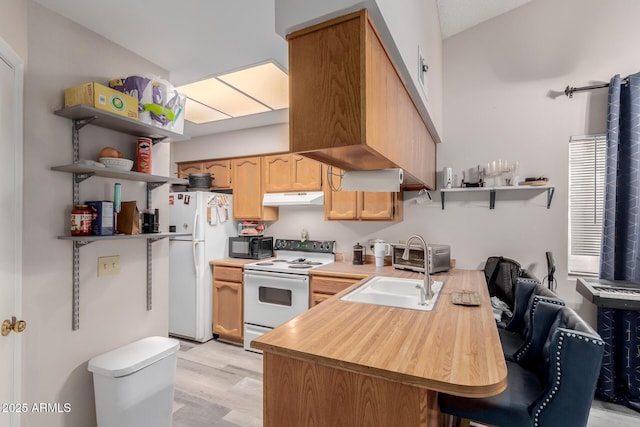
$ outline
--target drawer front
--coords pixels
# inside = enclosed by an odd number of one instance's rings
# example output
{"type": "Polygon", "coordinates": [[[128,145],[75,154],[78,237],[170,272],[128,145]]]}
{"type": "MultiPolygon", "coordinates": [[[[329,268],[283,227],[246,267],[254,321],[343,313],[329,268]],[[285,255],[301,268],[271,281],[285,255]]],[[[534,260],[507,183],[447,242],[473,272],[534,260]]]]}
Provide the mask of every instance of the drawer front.
{"type": "Polygon", "coordinates": [[[334,294],[340,292],[350,286],[363,279],[339,277],[312,276],[311,283],[312,292],[317,293],[334,294]]]}
{"type": "Polygon", "coordinates": [[[240,267],[214,266],[214,270],[213,272],[214,276],[214,280],[234,282],[243,283],[243,269],[240,267]]]}

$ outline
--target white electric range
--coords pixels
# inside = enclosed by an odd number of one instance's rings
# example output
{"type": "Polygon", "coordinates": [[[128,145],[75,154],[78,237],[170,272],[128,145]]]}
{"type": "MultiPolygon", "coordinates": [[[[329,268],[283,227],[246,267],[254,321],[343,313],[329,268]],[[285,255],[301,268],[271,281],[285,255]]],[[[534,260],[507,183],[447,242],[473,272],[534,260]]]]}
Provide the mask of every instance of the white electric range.
{"type": "Polygon", "coordinates": [[[276,258],[254,262],[244,265],[244,349],[252,351],[260,352],[250,348],[251,341],[272,329],[292,319],[305,311],[309,308],[310,293],[309,288],[309,271],[320,266],[335,262],[335,241],[309,241],[276,239],[274,246],[276,253],[276,258]]]}

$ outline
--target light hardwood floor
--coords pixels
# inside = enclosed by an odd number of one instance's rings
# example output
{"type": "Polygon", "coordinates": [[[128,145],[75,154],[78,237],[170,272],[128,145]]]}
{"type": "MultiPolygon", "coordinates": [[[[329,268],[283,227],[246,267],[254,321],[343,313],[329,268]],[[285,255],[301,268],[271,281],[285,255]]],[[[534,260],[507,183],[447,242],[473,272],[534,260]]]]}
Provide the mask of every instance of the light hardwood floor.
{"type": "MultiPolygon", "coordinates": [[[[200,427],[204,426],[221,427],[262,427],[262,355],[246,351],[241,347],[213,340],[202,344],[182,340],[178,358],[173,417],[173,427],[200,427]]],[[[640,425],[640,414],[623,406],[594,400],[587,427],[636,427],[640,425]]]]}

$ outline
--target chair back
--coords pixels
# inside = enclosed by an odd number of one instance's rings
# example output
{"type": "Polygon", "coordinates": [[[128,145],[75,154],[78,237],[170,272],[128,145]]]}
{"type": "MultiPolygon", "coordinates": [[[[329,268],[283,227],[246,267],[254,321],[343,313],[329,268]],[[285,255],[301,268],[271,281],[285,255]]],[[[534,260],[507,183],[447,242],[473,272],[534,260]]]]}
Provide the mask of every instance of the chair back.
{"type": "Polygon", "coordinates": [[[586,425],[598,378],[604,350],[604,343],[600,336],[569,307],[561,307],[552,323],[534,368],[545,385],[545,393],[530,406],[530,413],[535,425],[543,425],[582,426],[586,425]]]}

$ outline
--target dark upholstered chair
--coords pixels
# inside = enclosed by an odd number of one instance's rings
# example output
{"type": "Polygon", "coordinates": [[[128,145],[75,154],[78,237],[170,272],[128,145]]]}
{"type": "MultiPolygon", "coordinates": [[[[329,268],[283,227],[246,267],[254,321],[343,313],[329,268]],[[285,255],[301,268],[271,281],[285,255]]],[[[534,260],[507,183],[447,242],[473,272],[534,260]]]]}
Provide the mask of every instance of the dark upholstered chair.
{"type": "Polygon", "coordinates": [[[599,335],[571,309],[540,301],[533,316],[532,333],[534,340],[529,342],[518,362],[507,362],[508,384],[506,390],[495,396],[484,398],[466,398],[444,394],[439,395],[440,411],[467,420],[474,420],[481,423],[506,427],[569,427],[586,425],[603,355],[604,345],[599,335]]]}
{"type": "Polygon", "coordinates": [[[536,307],[538,302],[542,300],[562,306],[565,303],[560,299],[550,290],[546,288],[538,281],[534,279],[519,278],[516,284],[515,291],[515,306],[512,318],[502,329],[498,323],[498,330],[505,359],[509,361],[515,361],[514,355],[522,348],[529,339],[531,330],[530,327],[532,314],[536,307]]]}

